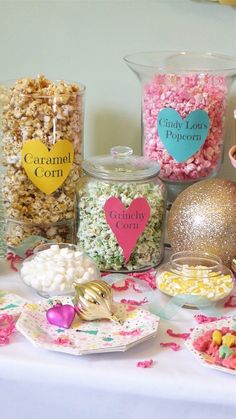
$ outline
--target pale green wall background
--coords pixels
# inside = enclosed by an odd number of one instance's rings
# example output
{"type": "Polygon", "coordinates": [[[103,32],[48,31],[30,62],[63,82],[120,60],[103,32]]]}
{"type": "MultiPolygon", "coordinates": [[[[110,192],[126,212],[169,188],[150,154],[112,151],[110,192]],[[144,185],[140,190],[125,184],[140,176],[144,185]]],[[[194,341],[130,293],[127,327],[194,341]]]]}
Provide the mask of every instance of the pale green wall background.
{"type": "MultiPolygon", "coordinates": [[[[122,60],[123,55],[133,52],[159,49],[204,50],[236,55],[236,9],[211,2],[194,0],[133,0],[112,0],[102,1],[98,0],[30,1],[0,1],[0,80],[16,78],[27,75],[31,76],[43,72],[50,78],[58,79],[62,78],[81,81],[87,86],[85,130],[85,156],[106,152],[111,146],[117,144],[129,144],[137,153],[141,151],[140,128],[140,88],[138,82],[122,60]]],[[[221,176],[236,180],[236,175],[226,155],[221,176]]],[[[232,117],[227,139],[226,150],[236,142],[235,125],[232,117]]],[[[231,109],[236,103],[235,94],[233,95],[231,109]]]]}

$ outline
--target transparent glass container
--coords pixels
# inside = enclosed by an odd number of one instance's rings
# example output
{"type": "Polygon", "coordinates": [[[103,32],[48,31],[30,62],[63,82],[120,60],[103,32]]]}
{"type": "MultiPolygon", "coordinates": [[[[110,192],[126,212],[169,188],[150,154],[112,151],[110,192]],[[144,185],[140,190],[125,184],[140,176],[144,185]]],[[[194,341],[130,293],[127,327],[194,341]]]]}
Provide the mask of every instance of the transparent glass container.
{"type": "Polygon", "coordinates": [[[208,53],[203,53],[168,51],[155,51],[132,54],[124,57],[125,62],[137,76],[141,84],[142,92],[142,140],[143,154],[161,165],[160,178],[165,181],[168,189],[168,200],[173,201],[179,192],[194,182],[216,176],[219,171],[222,162],[225,131],[225,121],[227,101],[230,87],[236,74],[236,59],[232,57],[208,53]]]}
{"type": "Polygon", "coordinates": [[[66,243],[60,243],[57,245],[49,243],[39,245],[35,248],[32,255],[28,257],[21,263],[20,276],[23,282],[35,290],[41,296],[47,298],[58,295],[74,295],[74,283],[84,283],[101,278],[100,277],[100,272],[95,262],[86,254],[75,245],[66,243]]]}
{"type": "Polygon", "coordinates": [[[76,185],[82,173],[84,108],[84,101],[85,87],[80,84],[62,81],[50,81],[41,75],[35,79],[25,78],[0,84],[0,167],[1,177],[0,196],[3,212],[2,217],[6,225],[6,244],[12,248],[20,246],[30,237],[35,235],[44,237],[53,242],[75,242],[76,204],[76,185]]]}
{"type": "Polygon", "coordinates": [[[116,146],[112,148],[109,155],[93,157],[83,162],[83,168],[87,176],[81,179],[78,186],[78,223],[77,242],[81,248],[95,260],[102,271],[128,272],[144,270],[157,266],[161,262],[164,251],[164,224],[166,205],[166,188],[158,177],[159,165],[143,157],[133,155],[133,150],[129,147],[116,146]]]}
{"type": "Polygon", "coordinates": [[[231,270],[224,266],[220,258],[217,256],[211,254],[200,252],[183,251],[175,253],[170,257],[170,261],[158,268],[156,276],[157,287],[163,293],[173,297],[184,295],[186,305],[191,305],[188,300],[189,295],[201,298],[206,302],[212,303],[221,300],[229,295],[232,291],[235,285],[234,276],[231,270]]]}

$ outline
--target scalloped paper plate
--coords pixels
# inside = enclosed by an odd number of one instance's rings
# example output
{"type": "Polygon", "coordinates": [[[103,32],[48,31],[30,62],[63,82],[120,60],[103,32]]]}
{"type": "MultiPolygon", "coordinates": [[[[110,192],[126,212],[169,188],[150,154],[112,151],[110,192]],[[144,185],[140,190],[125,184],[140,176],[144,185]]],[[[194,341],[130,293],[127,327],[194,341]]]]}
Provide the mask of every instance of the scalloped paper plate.
{"type": "Polygon", "coordinates": [[[11,315],[15,317],[18,317],[21,313],[25,304],[27,303],[27,301],[19,296],[15,294],[4,291],[0,291],[0,314],[6,314],[11,315]]]}
{"type": "Polygon", "coordinates": [[[114,312],[123,319],[123,325],[108,320],[90,321],[84,321],[76,317],[70,329],[66,329],[55,326],[47,322],[46,316],[46,312],[55,302],[59,300],[64,304],[72,304],[72,297],[65,296],[60,298],[48,299],[36,304],[26,304],[19,319],[16,324],[16,328],[32,343],[37,346],[45,349],[77,355],[120,351],[124,351],[152,337],[156,336],[159,322],[159,317],[152,314],[145,310],[128,306],[121,304],[114,304],[114,312]]]}
{"type": "Polygon", "coordinates": [[[191,333],[189,338],[185,343],[186,347],[199,359],[202,364],[208,367],[224,372],[231,374],[236,375],[236,370],[231,369],[226,367],[216,365],[212,363],[212,361],[211,356],[202,353],[197,351],[193,346],[193,344],[194,340],[207,331],[213,329],[213,330],[218,328],[227,327],[233,328],[235,329],[236,324],[236,320],[231,317],[230,317],[223,319],[197,326],[191,333]]]}

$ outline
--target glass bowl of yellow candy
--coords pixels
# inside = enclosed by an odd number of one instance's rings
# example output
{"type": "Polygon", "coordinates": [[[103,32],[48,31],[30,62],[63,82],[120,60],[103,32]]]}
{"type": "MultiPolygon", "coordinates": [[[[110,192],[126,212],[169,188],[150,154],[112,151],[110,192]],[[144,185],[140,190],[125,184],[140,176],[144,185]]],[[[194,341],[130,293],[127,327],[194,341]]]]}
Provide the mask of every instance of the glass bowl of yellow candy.
{"type": "Polygon", "coordinates": [[[181,296],[185,299],[185,306],[193,306],[194,297],[198,301],[210,304],[221,300],[227,297],[232,291],[235,284],[233,272],[224,265],[219,257],[211,254],[198,252],[183,251],[175,253],[170,257],[170,261],[159,268],[156,275],[156,281],[158,289],[165,294],[172,297],[181,296]]]}

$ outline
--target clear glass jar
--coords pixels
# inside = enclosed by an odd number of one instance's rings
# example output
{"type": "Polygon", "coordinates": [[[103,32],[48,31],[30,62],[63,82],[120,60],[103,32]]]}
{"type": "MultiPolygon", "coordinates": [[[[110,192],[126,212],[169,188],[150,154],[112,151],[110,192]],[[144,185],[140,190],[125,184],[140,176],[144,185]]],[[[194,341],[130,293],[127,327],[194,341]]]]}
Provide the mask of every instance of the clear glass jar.
{"type": "MultiPolygon", "coordinates": [[[[179,295],[201,297],[207,301],[212,302],[218,301],[228,296],[233,289],[235,284],[234,280],[234,276],[230,269],[223,265],[221,259],[217,256],[211,254],[200,252],[183,251],[175,253],[170,257],[170,261],[162,266],[157,270],[156,279],[158,289],[162,292],[173,297],[179,295]]],[[[185,304],[189,305],[188,299],[185,304]]]]}
{"type": "Polygon", "coordinates": [[[70,294],[74,294],[74,283],[82,284],[100,278],[100,272],[95,262],[75,245],[66,243],[60,243],[57,245],[48,243],[37,246],[34,250],[33,255],[26,258],[22,263],[20,271],[20,277],[25,284],[36,290],[39,295],[46,298],[53,296],[65,295],[70,294]]]}
{"type": "Polygon", "coordinates": [[[101,271],[130,272],[144,270],[157,266],[162,260],[164,249],[163,239],[166,202],[166,192],[165,187],[158,177],[159,165],[139,156],[133,156],[132,148],[119,146],[111,149],[110,155],[93,157],[83,162],[83,168],[87,175],[80,182],[78,186],[78,213],[79,217],[77,238],[79,246],[96,261],[101,271]]]}
{"type": "Polygon", "coordinates": [[[124,59],[133,72],[137,75],[142,87],[142,142],[144,155],[159,163],[161,167],[160,176],[167,184],[169,201],[173,201],[179,192],[192,183],[210,177],[216,176],[221,166],[224,140],[226,107],[229,90],[236,73],[236,59],[232,57],[208,53],[179,52],[175,51],[157,51],[139,53],[128,55],[124,59]]]}
{"type": "Polygon", "coordinates": [[[51,241],[62,242],[75,242],[76,202],[76,184],[82,173],[83,145],[84,95],[86,89],[83,85],[62,81],[50,81],[41,75],[34,79],[26,78],[0,85],[0,129],[1,151],[0,158],[1,170],[1,204],[4,212],[3,217],[6,224],[6,244],[12,247],[16,247],[29,237],[35,235],[45,237],[51,241]]]}

